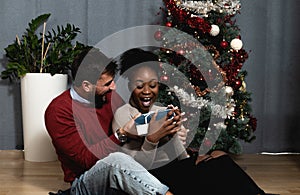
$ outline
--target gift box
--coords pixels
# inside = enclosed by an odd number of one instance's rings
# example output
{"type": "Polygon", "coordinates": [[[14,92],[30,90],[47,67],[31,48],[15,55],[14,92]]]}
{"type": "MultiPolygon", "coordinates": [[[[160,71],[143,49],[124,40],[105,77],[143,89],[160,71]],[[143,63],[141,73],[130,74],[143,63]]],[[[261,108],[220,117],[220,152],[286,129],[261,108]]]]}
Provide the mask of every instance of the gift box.
{"type": "MultiPolygon", "coordinates": [[[[138,135],[147,135],[148,131],[149,124],[151,119],[155,112],[154,111],[150,111],[150,112],[143,114],[137,118],[135,119],[135,123],[138,135]]],[[[156,120],[159,120],[166,116],[170,109],[165,109],[167,110],[159,110],[156,117],[156,120]]],[[[171,118],[174,116],[170,117],[171,118]]]]}

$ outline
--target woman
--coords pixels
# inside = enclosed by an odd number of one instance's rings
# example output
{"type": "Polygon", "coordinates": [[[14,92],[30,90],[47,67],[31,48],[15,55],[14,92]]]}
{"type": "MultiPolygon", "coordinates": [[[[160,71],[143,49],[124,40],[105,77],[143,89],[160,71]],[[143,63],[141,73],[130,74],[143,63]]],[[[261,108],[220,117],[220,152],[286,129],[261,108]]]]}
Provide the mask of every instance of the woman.
{"type": "MultiPolygon", "coordinates": [[[[139,135],[138,131],[139,125],[130,133],[136,135],[123,144],[123,151],[132,156],[145,167],[162,182],[166,183],[170,188],[171,192],[176,195],[181,194],[237,194],[244,195],[265,194],[245,172],[227,155],[224,152],[216,151],[209,155],[196,157],[189,157],[186,153],[184,147],[185,128],[182,125],[182,118],[178,109],[172,108],[164,119],[156,120],[157,111],[145,128],[149,131],[144,135],[139,135]],[[175,112],[176,117],[170,119],[175,112]]],[[[120,57],[121,71],[121,75],[126,77],[129,81],[128,87],[132,93],[128,103],[118,109],[114,115],[113,130],[115,131],[124,125],[127,121],[141,113],[143,114],[160,109],[165,109],[154,104],[159,92],[159,86],[157,70],[158,64],[158,58],[154,53],[135,48],[127,51],[120,57]]]]}

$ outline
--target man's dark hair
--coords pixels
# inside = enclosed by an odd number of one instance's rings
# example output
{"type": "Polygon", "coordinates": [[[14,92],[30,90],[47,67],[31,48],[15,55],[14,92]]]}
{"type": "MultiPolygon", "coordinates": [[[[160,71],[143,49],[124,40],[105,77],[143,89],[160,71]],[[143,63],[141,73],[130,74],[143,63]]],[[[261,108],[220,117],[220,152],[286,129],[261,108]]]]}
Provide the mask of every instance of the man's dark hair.
{"type": "Polygon", "coordinates": [[[100,78],[101,74],[108,74],[114,77],[117,70],[117,66],[116,62],[109,58],[100,51],[99,49],[91,47],[86,49],[79,54],[74,60],[73,64],[73,68],[72,75],[74,79],[74,83],[76,86],[80,86],[85,79],[93,84],[96,84],[97,80],[100,78]]]}

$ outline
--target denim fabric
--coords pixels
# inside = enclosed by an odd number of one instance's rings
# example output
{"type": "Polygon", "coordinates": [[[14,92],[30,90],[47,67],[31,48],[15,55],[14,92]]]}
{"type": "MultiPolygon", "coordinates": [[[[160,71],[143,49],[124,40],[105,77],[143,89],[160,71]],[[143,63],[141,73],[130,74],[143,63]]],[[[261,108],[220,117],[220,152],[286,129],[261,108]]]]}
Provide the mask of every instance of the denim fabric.
{"type": "Polygon", "coordinates": [[[71,195],[103,195],[108,194],[107,189],[113,188],[114,189],[121,190],[128,194],[137,195],[143,195],[147,194],[151,195],[164,194],[168,191],[168,187],[163,184],[146,170],[145,168],[138,163],[130,156],[120,152],[115,152],[103,159],[98,161],[91,169],[87,171],[77,179],[73,183],[71,189],[71,195]]]}

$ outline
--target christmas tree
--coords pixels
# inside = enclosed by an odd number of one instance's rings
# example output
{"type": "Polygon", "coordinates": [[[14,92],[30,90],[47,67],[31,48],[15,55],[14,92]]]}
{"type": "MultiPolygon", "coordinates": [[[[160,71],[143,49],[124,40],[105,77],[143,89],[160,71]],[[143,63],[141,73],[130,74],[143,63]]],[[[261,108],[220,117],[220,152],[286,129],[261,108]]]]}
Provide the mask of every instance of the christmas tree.
{"type": "Polygon", "coordinates": [[[247,75],[247,71],[242,69],[244,62],[248,59],[248,54],[245,50],[241,39],[240,30],[236,24],[235,16],[240,13],[241,3],[237,0],[208,0],[194,1],[172,0],[162,0],[165,6],[161,8],[164,18],[163,25],[169,29],[158,29],[154,36],[156,40],[161,41],[162,46],[157,52],[160,57],[162,72],[160,79],[165,85],[162,84],[159,97],[159,101],[166,105],[171,104],[179,106],[182,111],[187,113],[185,116],[189,119],[185,126],[190,130],[189,135],[188,150],[204,153],[217,149],[237,154],[242,152],[241,141],[250,142],[256,138],[253,133],[256,129],[256,118],[251,115],[251,93],[246,90],[246,85],[245,78],[247,75]]]}

